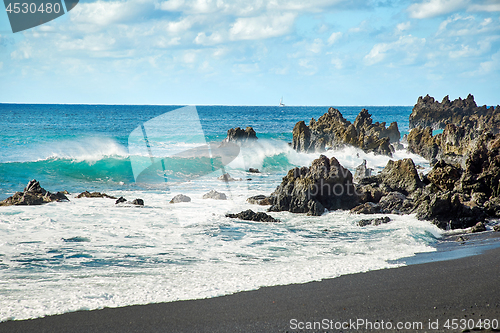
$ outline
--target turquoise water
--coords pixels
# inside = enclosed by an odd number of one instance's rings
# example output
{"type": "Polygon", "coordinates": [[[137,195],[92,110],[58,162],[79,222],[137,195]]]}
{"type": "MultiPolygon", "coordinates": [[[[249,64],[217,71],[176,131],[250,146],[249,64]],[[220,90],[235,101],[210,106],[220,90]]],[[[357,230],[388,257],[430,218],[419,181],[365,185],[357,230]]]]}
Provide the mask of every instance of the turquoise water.
{"type": "MultiPolygon", "coordinates": [[[[32,318],[72,311],[218,296],[265,286],[307,282],[353,273],[401,265],[395,261],[417,253],[434,251],[441,231],[429,223],[410,216],[391,216],[392,222],[379,226],[358,227],[357,221],[364,218],[341,211],[328,212],[319,217],[281,212],[272,214],[281,223],[257,223],[226,218],[225,214],[244,210],[265,211],[268,207],[252,205],[245,201],[249,196],[272,193],[289,169],[295,166],[308,166],[319,154],[296,153],[289,145],[292,128],[297,121],[317,118],[327,111],[328,107],[283,107],[203,106],[184,108],[177,106],[0,105],[0,200],[22,190],[33,177],[48,191],[69,190],[69,201],[36,206],[0,206],[0,320],[32,318]],[[237,127],[254,127],[259,139],[251,145],[218,154],[218,144],[206,146],[224,139],[228,128],[237,127]],[[113,196],[145,200],[144,208],[126,204],[116,205],[114,199],[75,197],[83,190],[104,192],[113,196]],[[226,193],[227,200],[202,199],[211,189],[226,193]],[[172,197],[181,193],[190,197],[191,203],[169,204],[172,197]],[[225,183],[217,179],[224,171],[239,180],[225,183]],[[146,171],[151,178],[160,179],[160,183],[140,182],[146,171]],[[172,122],[168,116],[186,110],[183,117],[172,122]],[[261,173],[247,173],[249,167],[260,169],[261,173]]],[[[351,171],[366,158],[368,167],[380,170],[387,164],[389,157],[369,154],[352,147],[325,152],[328,157],[334,156],[351,171]]],[[[407,130],[410,107],[367,107],[375,121],[398,121],[401,132],[407,130]]],[[[347,119],[353,121],[362,107],[338,107],[347,119]]],[[[427,161],[399,149],[393,159],[410,157],[425,168],[427,161]]]]}

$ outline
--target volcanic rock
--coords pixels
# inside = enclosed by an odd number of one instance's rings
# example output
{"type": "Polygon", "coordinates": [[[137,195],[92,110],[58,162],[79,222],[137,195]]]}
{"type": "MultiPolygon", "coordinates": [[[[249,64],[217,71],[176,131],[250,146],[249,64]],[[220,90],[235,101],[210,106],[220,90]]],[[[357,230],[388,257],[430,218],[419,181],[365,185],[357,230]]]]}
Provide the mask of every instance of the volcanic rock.
{"type": "Polygon", "coordinates": [[[359,201],[358,195],[355,191],[353,184],[352,175],[350,171],[342,166],[334,156],[330,160],[322,154],[319,158],[313,161],[311,167],[294,168],[283,178],[282,182],[271,195],[273,198],[273,204],[268,211],[289,211],[295,213],[307,213],[314,216],[321,215],[325,208],[329,210],[342,209],[350,209],[356,206],[359,201]]]}
{"type": "Polygon", "coordinates": [[[254,168],[249,168],[248,172],[253,173],[260,173],[260,171],[258,169],[254,168]]]}
{"type": "Polygon", "coordinates": [[[116,197],[110,196],[104,193],[97,192],[93,192],[91,193],[87,191],[85,191],[76,196],[78,197],[76,198],[102,198],[117,199],[116,197]]]}
{"type": "Polygon", "coordinates": [[[347,121],[337,109],[331,108],[317,120],[311,119],[308,127],[304,121],[300,121],[294,125],[292,147],[298,151],[305,152],[324,151],[327,147],[335,148],[350,145],[361,148],[366,152],[372,152],[391,156],[395,148],[390,144],[399,142],[400,137],[400,133],[395,122],[386,128],[386,123],[372,123],[371,116],[365,108],[359,113],[354,123],[347,121]]]}
{"type": "Polygon", "coordinates": [[[380,177],[383,183],[393,191],[397,191],[406,195],[409,193],[414,191],[418,188],[423,186],[414,163],[412,159],[406,158],[406,159],[395,161],[389,160],[386,166],[381,173],[380,177]]]}
{"type": "Polygon", "coordinates": [[[385,217],[370,219],[363,219],[358,221],[357,224],[358,226],[363,227],[369,225],[375,225],[375,226],[379,225],[383,223],[387,223],[391,221],[391,220],[389,217],[385,216],[385,217]]]}
{"type": "Polygon", "coordinates": [[[240,181],[243,179],[239,178],[232,178],[229,173],[226,173],[218,177],[218,180],[225,181],[225,182],[232,181],[240,181]]]}
{"type": "Polygon", "coordinates": [[[474,99],[473,95],[469,94],[465,100],[460,98],[450,101],[448,96],[444,97],[441,103],[428,95],[419,98],[413,109],[409,119],[410,128],[421,127],[430,127],[436,129],[444,129],[447,124],[451,123],[463,127],[467,132],[472,130],[478,133],[487,130],[497,134],[500,129],[500,106],[487,108],[487,106],[478,107],[474,99]]]}
{"type": "Polygon", "coordinates": [[[231,142],[238,143],[246,143],[250,141],[253,141],[258,139],[255,131],[252,127],[248,127],[244,130],[239,127],[235,128],[232,128],[227,131],[227,136],[223,141],[223,143],[231,142]]]}
{"type": "Polygon", "coordinates": [[[372,176],[371,175],[371,173],[373,169],[369,168],[366,167],[366,160],[363,160],[363,163],[356,167],[355,171],[354,180],[357,183],[364,178],[372,176]]]}
{"type": "Polygon", "coordinates": [[[39,182],[33,179],[28,183],[23,192],[17,192],[12,196],[0,202],[0,206],[21,205],[39,205],[52,202],[70,201],[63,192],[52,193],[47,191],[40,186],[39,182]]]}
{"type": "Polygon", "coordinates": [[[226,217],[252,221],[261,222],[281,222],[277,219],[276,219],[269,215],[263,212],[257,212],[257,213],[249,209],[236,214],[226,214],[226,217]]]}
{"type": "Polygon", "coordinates": [[[366,203],[358,205],[350,210],[351,213],[360,214],[377,214],[381,212],[380,204],[379,206],[378,204],[371,202],[366,202],[366,203]]]}
{"type": "Polygon", "coordinates": [[[473,226],[469,231],[471,233],[483,232],[486,231],[486,228],[483,222],[479,222],[473,226]]]}

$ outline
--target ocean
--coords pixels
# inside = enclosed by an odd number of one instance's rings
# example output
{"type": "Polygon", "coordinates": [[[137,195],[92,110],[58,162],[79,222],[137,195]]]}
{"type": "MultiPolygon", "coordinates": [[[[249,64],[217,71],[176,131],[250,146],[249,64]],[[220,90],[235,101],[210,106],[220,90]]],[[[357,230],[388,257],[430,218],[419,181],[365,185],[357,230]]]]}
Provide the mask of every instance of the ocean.
{"type": "MultiPolygon", "coordinates": [[[[266,286],[308,282],[353,273],[398,266],[395,260],[419,253],[435,251],[443,232],[429,222],[417,220],[414,216],[388,215],[393,221],[379,226],[358,227],[357,222],[364,217],[344,211],[332,211],[318,217],[282,212],[272,214],[280,223],[249,222],[226,218],[225,213],[237,213],[244,210],[265,211],[267,207],[248,204],[245,199],[256,194],[271,194],[288,170],[296,166],[308,166],[319,154],[298,153],[290,147],[293,126],[300,120],[316,119],[327,111],[329,107],[216,106],[45,105],[0,104],[0,201],[22,190],[31,179],[37,179],[43,188],[52,192],[68,190],[70,202],[56,202],[40,206],[0,206],[0,320],[35,318],[72,311],[212,297],[266,286]],[[259,139],[253,144],[228,153],[220,158],[213,155],[214,150],[198,149],[223,140],[229,128],[252,126],[259,139]],[[111,196],[145,200],[144,207],[125,204],[116,205],[112,198],[75,198],[85,190],[104,192],[111,196]],[[227,200],[202,199],[203,195],[213,189],[226,194],[227,200]],[[191,202],[169,204],[176,194],[189,195],[191,202]],[[216,179],[226,172],[238,180],[227,183],[216,179]],[[249,173],[247,168],[258,168],[262,173],[249,173]]],[[[328,157],[334,156],[352,172],[365,158],[368,166],[380,172],[390,157],[365,153],[357,148],[347,147],[325,152],[328,157]]],[[[409,106],[364,106],[372,115],[374,121],[397,122],[402,135],[408,131],[409,106]]],[[[363,106],[333,106],[340,110],[346,119],[353,121],[363,106]]],[[[399,149],[392,159],[410,157],[424,169],[429,168],[427,160],[399,149]]]]}

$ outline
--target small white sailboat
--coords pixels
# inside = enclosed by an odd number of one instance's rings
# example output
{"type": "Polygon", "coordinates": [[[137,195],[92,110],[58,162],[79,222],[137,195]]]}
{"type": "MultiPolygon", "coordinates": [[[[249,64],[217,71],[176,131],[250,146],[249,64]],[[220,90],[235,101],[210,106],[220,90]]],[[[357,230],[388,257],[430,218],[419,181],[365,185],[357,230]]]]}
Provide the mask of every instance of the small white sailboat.
{"type": "Polygon", "coordinates": [[[281,97],[279,105],[281,107],[285,106],[285,104],[283,102],[283,97],[281,97]]]}

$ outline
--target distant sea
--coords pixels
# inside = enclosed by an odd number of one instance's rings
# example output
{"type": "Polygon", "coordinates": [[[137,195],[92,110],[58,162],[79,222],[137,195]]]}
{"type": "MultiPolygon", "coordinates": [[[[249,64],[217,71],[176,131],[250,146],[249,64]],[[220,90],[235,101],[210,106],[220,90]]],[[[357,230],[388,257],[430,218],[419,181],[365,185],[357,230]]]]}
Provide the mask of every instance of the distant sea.
{"type": "MultiPolygon", "coordinates": [[[[413,216],[391,216],[392,222],[378,226],[358,227],[356,222],[362,218],[343,211],[328,212],[319,218],[286,212],[272,213],[281,223],[247,222],[226,218],[225,214],[244,210],[265,211],[266,207],[248,204],[246,198],[259,194],[270,195],[288,170],[296,166],[308,166],[319,154],[298,153],[289,146],[296,121],[318,119],[329,107],[219,106],[198,106],[188,108],[195,117],[178,119],[176,125],[167,122],[182,106],[81,105],[44,105],[0,104],[0,201],[22,190],[31,179],[36,179],[48,192],[69,191],[69,202],[52,203],[41,206],[0,206],[0,320],[33,318],[79,310],[211,297],[267,286],[306,282],[353,273],[396,266],[393,261],[416,253],[435,251],[441,231],[428,222],[418,220],[413,216]],[[202,141],[210,143],[223,141],[229,128],[253,126],[258,138],[255,144],[243,148],[222,168],[209,159],[210,172],[196,173],[193,159],[183,159],[177,171],[164,176],[179,180],[164,186],[135,182],[141,167],[171,151],[181,152],[191,149],[202,141]],[[101,192],[130,200],[142,198],[146,206],[116,205],[115,200],[102,198],[75,198],[84,190],[101,192]],[[201,199],[211,189],[226,193],[228,200],[201,199]],[[170,198],[181,193],[192,198],[190,203],[169,204],[170,198]],[[224,171],[240,181],[226,183],[217,179],[224,171]],[[247,168],[257,168],[262,173],[249,173],[247,168]],[[133,141],[134,133],[140,136],[140,142],[133,141]],[[154,135],[149,124],[156,123],[154,135]],[[175,133],[175,144],[168,140],[175,133]]],[[[402,135],[408,131],[409,106],[335,106],[351,122],[363,107],[369,110],[374,121],[397,122],[402,135]]],[[[334,156],[351,171],[365,159],[369,167],[380,172],[390,157],[367,154],[356,148],[348,147],[340,150],[329,150],[325,155],[334,156]]],[[[428,161],[399,149],[392,159],[410,157],[424,168],[429,168],[428,161]]]]}

